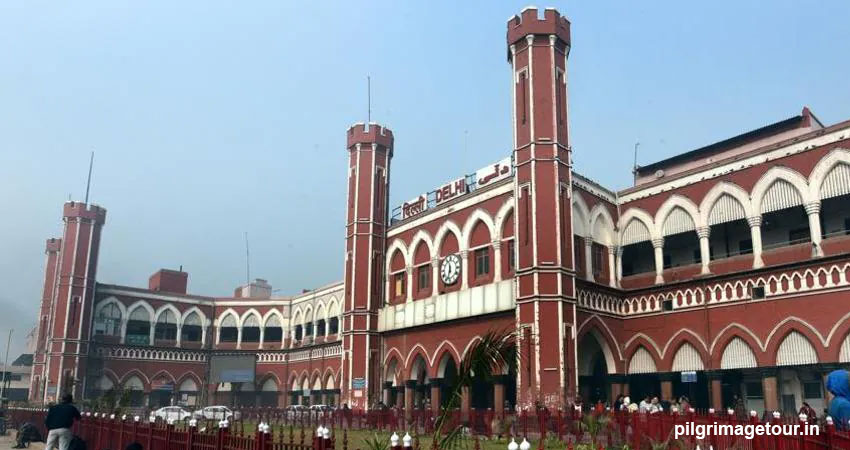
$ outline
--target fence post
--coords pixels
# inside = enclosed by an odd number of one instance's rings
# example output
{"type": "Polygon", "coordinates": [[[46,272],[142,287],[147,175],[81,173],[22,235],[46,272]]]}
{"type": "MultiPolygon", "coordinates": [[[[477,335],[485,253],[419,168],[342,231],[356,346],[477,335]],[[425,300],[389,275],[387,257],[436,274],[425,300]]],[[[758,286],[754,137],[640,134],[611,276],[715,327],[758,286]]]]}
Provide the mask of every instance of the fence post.
{"type": "Polygon", "coordinates": [[[154,427],[156,422],[156,418],[154,416],[150,416],[148,425],[145,448],[151,449],[152,447],[152,436],[154,427]]]}
{"type": "Polygon", "coordinates": [[[190,419],[188,424],[186,444],[185,450],[192,450],[194,445],[195,435],[197,427],[197,420],[193,418],[190,419]]]}
{"type": "Polygon", "coordinates": [[[830,416],[826,416],[826,422],[824,427],[826,434],[826,440],[827,448],[833,448],[833,439],[835,428],[833,420],[830,416]]]}

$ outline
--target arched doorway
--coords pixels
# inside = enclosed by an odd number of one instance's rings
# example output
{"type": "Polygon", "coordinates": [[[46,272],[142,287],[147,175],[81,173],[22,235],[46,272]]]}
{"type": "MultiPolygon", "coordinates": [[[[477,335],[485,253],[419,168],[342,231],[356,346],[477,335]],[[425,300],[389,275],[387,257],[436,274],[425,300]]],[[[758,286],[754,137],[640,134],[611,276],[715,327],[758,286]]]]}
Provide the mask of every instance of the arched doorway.
{"type": "MultiPolygon", "coordinates": [[[[438,376],[441,380],[440,389],[440,406],[445,407],[449,406],[452,399],[452,395],[455,391],[458,381],[458,369],[453,357],[447,352],[442,357],[438,366],[438,376]]],[[[454,403],[456,408],[460,408],[460,398],[454,403]]]]}
{"type": "Polygon", "coordinates": [[[604,402],[610,398],[610,384],[607,376],[609,372],[606,351],[610,354],[610,350],[602,337],[594,329],[585,334],[580,340],[578,348],[579,394],[584,404],[594,404],[598,401],[604,402]]]}
{"type": "Polygon", "coordinates": [[[426,401],[430,402],[430,390],[428,386],[430,382],[427,372],[428,367],[426,362],[422,355],[417,355],[412,364],[410,375],[412,381],[415,381],[415,385],[413,393],[413,408],[422,408],[426,401]]]}

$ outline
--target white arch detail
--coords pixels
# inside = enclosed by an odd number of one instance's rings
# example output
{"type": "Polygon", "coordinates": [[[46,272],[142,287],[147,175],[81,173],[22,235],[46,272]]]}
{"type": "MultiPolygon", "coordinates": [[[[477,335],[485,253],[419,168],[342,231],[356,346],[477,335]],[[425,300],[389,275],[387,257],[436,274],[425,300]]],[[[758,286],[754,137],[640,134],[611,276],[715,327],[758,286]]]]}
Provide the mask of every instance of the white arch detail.
{"type": "Polygon", "coordinates": [[[411,241],[409,248],[410,256],[409,265],[413,265],[418,247],[423,241],[427,247],[430,256],[429,260],[435,258],[435,252],[433,239],[427,231],[423,229],[421,229],[416,232],[411,241]]]}
{"type": "Polygon", "coordinates": [[[772,339],[779,329],[785,324],[789,322],[793,322],[798,323],[812,332],[819,339],[821,344],[825,347],[827,346],[827,339],[813,326],[811,324],[800,318],[795,316],[789,316],[777,323],[770,332],[767,337],[765,342],[764,351],[768,348],[772,339]]]}
{"type": "Polygon", "coordinates": [[[405,267],[409,267],[411,264],[411,258],[409,254],[409,251],[404,242],[400,239],[396,238],[391,244],[386,253],[387,257],[386,262],[386,273],[391,273],[392,261],[395,255],[395,251],[400,251],[402,255],[405,267]]]}
{"type": "Polygon", "coordinates": [[[471,235],[475,225],[480,221],[488,228],[491,243],[494,239],[495,233],[494,227],[495,227],[492,217],[485,211],[479,208],[473,211],[467,219],[462,230],[462,234],[464,241],[463,245],[463,249],[468,249],[470,246],[471,235]]]}
{"type": "Polygon", "coordinates": [[[843,148],[836,148],[832,150],[817,163],[810,173],[808,181],[809,189],[809,198],[813,200],[821,200],[820,192],[824,181],[831,172],[837,167],[842,164],[850,165],[850,150],[843,148]]]}
{"type": "Polygon", "coordinates": [[[727,325],[717,333],[709,348],[710,354],[714,354],[715,347],[720,338],[723,336],[726,331],[732,328],[737,328],[749,335],[757,344],[762,352],[765,352],[766,346],[758,337],[754,332],[747,327],[737,322],[734,322],[727,325]]]}
{"type": "Polygon", "coordinates": [[[702,337],[693,331],[687,328],[681,328],[669,338],[660,354],[662,359],[664,358],[670,346],[677,336],[681,334],[688,334],[698,341],[702,346],[705,351],[708,352],[708,347],[706,343],[702,337]]]}
{"type": "Polygon", "coordinates": [[[592,236],[591,232],[590,209],[575,188],[572,193],[573,197],[572,203],[573,209],[573,234],[577,236],[588,237],[592,236]]]}
{"type": "Polygon", "coordinates": [[[763,200],[765,195],[778,179],[785,181],[792,185],[800,196],[804,206],[810,200],[808,182],[799,172],[784,166],[774,166],[767,171],[756,183],[753,188],[751,193],[752,205],[753,211],[761,214],[763,200]]]}
{"type": "Polygon", "coordinates": [[[695,228],[702,226],[701,216],[697,207],[693,201],[679,194],[673,194],[660,206],[656,214],[655,223],[657,228],[656,233],[657,237],[663,235],[663,230],[670,215],[677,207],[681,209],[690,216],[695,228]]]}
{"type": "Polygon", "coordinates": [[[650,240],[658,238],[660,236],[657,232],[653,218],[644,210],[637,208],[629,208],[620,218],[618,227],[619,231],[619,239],[620,245],[627,245],[634,243],[643,242],[643,240],[631,242],[627,244],[624,243],[624,236],[631,222],[634,220],[641,223],[645,227],[649,235],[650,240]]]}
{"type": "Polygon", "coordinates": [[[434,246],[436,252],[435,257],[438,257],[444,240],[447,234],[450,232],[454,233],[458,243],[459,251],[466,250],[465,244],[466,240],[460,228],[454,221],[447,219],[440,227],[435,235],[434,246]]]}
{"type": "Polygon", "coordinates": [[[758,215],[754,213],[749,195],[744,189],[737,185],[726,181],[722,181],[712,187],[702,200],[699,209],[701,213],[701,222],[704,226],[708,226],[711,213],[715,205],[723,195],[728,195],[739,202],[744,210],[746,218],[758,215]]]}
{"type": "Polygon", "coordinates": [[[595,241],[608,246],[615,245],[617,237],[613,218],[605,205],[600,202],[594,206],[590,213],[590,228],[593,239],[595,241]]]}
{"type": "Polygon", "coordinates": [[[503,239],[503,230],[505,223],[507,219],[513,213],[514,205],[513,196],[505,201],[496,214],[495,219],[496,237],[494,238],[499,240],[503,239]]]}

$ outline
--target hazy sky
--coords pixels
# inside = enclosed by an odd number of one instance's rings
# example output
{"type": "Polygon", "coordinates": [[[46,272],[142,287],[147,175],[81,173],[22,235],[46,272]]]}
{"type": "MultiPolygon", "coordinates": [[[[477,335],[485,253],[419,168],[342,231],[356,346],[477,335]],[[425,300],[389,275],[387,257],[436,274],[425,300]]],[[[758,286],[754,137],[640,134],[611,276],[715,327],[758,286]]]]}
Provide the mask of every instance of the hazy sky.
{"type": "MultiPolygon", "coordinates": [[[[146,287],[147,277],[161,266],[189,271],[191,293],[228,296],[245,278],[244,231],[250,234],[252,276],[267,278],[284,295],[341,279],[345,185],[345,129],[366,116],[366,75],[372,75],[373,119],[390,125],[396,136],[391,192],[393,205],[510,154],[511,149],[509,92],[510,74],[506,60],[505,21],[525,5],[511,2],[261,2],[169,1],[125,2],[112,0],[101,2],[0,2],[0,188],[5,205],[0,227],[0,336],[15,327],[14,356],[23,349],[25,332],[35,324],[43,274],[45,238],[61,235],[61,206],[68,197],[83,199],[89,151],[96,151],[92,200],[108,209],[98,273],[98,281],[146,287]]],[[[613,188],[629,185],[634,141],[641,140],[639,162],[648,163],[795,115],[807,104],[827,124],[850,118],[850,26],[850,1],[734,1],[700,2],[554,2],[573,24],[569,74],[570,126],[577,170],[613,188]]]]}

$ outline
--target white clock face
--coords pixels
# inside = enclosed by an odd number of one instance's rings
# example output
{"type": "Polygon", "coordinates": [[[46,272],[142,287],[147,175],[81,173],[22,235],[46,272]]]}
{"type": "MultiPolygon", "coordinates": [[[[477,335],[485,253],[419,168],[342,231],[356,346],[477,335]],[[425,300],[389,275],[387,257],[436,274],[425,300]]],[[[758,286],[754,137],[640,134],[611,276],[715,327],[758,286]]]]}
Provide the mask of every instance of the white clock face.
{"type": "Polygon", "coordinates": [[[461,271],[461,263],[460,259],[457,255],[453,254],[444,258],[442,262],[440,272],[443,283],[447,285],[453,285],[457,280],[461,271]]]}

